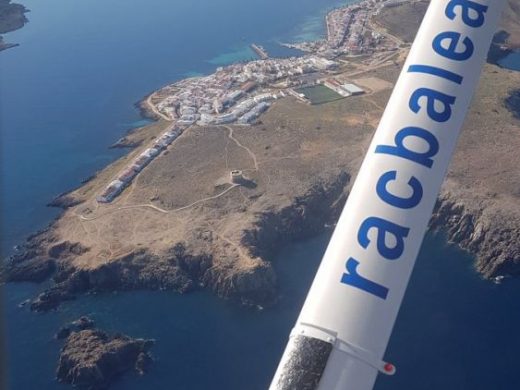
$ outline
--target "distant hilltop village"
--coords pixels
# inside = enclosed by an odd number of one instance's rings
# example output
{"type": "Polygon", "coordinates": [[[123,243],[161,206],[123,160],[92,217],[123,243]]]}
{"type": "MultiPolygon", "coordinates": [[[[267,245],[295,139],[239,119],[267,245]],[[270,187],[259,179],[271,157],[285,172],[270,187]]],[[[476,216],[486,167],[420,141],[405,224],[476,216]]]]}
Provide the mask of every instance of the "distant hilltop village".
{"type": "Polygon", "coordinates": [[[188,78],[169,85],[152,94],[143,102],[143,106],[156,117],[173,122],[169,129],[113,180],[97,198],[99,203],[109,203],[120,194],[145,167],[174,141],[188,127],[196,124],[202,126],[235,124],[248,125],[254,122],[268,109],[274,100],[290,95],[311,104],[317,104],[363,93],[363,89],[335,73],[345,57],[371,54],[376,65],[388,60],[385,56],[396,51],[402,42],[371,24],[371,16],[377,15],[381,9],[415,1],[403,0],[368,0],[331,11],[326,17],[327,40],[286,45],[308,53],[302,56],[282,59],[270,58],[264,48],[255,44],[250,47],[263,59],[217,68],[215,73],[207,76],[188,78]]]}

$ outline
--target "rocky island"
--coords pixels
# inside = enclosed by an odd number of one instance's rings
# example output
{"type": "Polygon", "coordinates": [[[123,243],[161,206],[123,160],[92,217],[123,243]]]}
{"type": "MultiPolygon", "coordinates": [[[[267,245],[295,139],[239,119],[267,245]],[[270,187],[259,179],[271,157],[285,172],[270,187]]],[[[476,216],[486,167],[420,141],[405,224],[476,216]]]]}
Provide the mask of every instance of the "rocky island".
{"type": "MultiPolygon", "coordinates": [[[[313,237],[335,222],[395,83],[426,4],[416,1],[368,11],[365,35],[377,40],[382,46],[370,44],[361,51],[341,44],[331,53],[310,53],[335,65],[314,70],[311,65],[321,63],[308,57],[296,61],[300,70],[284,68],[285,63],[270,59],[219,69],[215,75],[182,81],[160,90],[146,98],[140,106],[159,121],[126,136],[123,143],[135,146],[129,153],[103,170],[81,187],[67,194],[64,214],[47,229],[29,238],[23,251],[6,262],[6,281],[40,281],[52,277],[53,284],[30,304],[33,310],[50,310],[82,293],[140,289],[167,289],[185,292],[207,287],[220,296],[253,305],[269,305],[277,300],[276,274],[270,260],[285,242],[313,237]],[[249,121],[240,121],[247,112],[231,115],[241,108],[251,110],[244,99],[252,99],[251,108],[262,94],[272,94],[267,111],[249,121]],[[245,90],[232,104],[220,99],[219,84],[245,90]],[[264,76],[252,90],[244,86],[259,74],[264,76]],[[407,20],[406,26],[395,22],[395,12],[407,20]],[[214,93],[217,108],[211,107],[208,93],[214,93]],[[113,198],[100,197],[116,187],[113,198]],[[201,96],[187,94],[187,89],[201,96]],[[128,177],[126,184],[118,179],[128,177]]],[[[520,145],[520,125],[516,85],[520,85],[520,74],[490,64],[486,67],[431,223],[431,229],[441,229],[450,241],[475,254],[477,270],[486,278],[520,274],[520,176],[516,151],[520,145]]],[[[511,0],[505,31],[513,30],[519,21],[519,0],[511,0]]],[[[88,330],[87,338],[101,337],[88,330]]]]}
{"type": "MultiPolygon", "coordinates": [[[[8,33],[9,32],[22,28],[28,20],[25,15],[28,11],[24,6],[16,3],[11,3],[11,0],[0,0],[0,34],[8,33]]],[[[0,51],[10,48],[18,46],[18,44],[7,43],[3,41],[3,37],[0,35],[0,51]]]]}
{"type": "Polygon", "coordinates": [[[87,317],[83,317],[67,326],[61,329],[58,334],[62,334],[64,328],[74,328],[66,338],[64,346],[61,350],[56,374],[58,381],[71,384],[78,389],[91,390],[99,390],[106,389],[119,376],[133,369],[141,375],[145,373],[152,361],[149,351],[154,344],[154,340],[134,339],[121,334],[109,335],[101,330],[92,328],[94,323],[87,317]]]}

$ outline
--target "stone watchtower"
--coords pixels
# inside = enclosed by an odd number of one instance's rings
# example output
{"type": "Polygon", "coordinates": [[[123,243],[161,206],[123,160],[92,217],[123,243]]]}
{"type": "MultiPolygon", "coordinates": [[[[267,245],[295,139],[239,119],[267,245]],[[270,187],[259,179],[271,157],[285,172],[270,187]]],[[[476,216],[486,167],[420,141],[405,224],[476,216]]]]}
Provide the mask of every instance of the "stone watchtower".
{"type": "Polygon", "coordinates": [[[230,179],[233,184],[243,184],[245,180],[243,174],[244,173],[240,170],[232,170],[230,173],[230,179]]]}

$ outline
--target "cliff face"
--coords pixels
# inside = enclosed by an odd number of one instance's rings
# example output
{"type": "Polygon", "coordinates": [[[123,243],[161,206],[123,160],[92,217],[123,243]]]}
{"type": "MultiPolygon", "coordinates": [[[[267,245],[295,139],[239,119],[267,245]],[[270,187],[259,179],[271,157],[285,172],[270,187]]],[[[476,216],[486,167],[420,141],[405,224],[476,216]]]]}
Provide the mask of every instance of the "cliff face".
{"type": "MultiPolygon", "coordinates": [[[[166,256],[159,256],[142,249],[90,270],[74,268],[69,258],[86,251],[80,244],[61,243],[50,246],[47,253],[51,257],[43,261],[41,256],[22,261],[10,269],[8,276],[10,281],[25,280],[41,281],[52,272],[55,283],[51,288],[41,294],[31,305],[32,310],[43,311],[56,308],[62,301],[74,299],[77,295],[91,291],[102,292],[118,290],[153,289],[173,290],[183,293],[202,287],[209,288],[221,297],[234,299],[246,304],[257,305],[269,305],[276,301],[277,293],[276,276],[270,261],[280,247],[291,241],[309,238],[324,231],[326,224],[336,221],[346,199],[351,177],[344,172],[314,184],[304,195],[294,198],[292,202],[284,207],[256,214],[250,226],[239,231],[241,246],[254,261],[251,267],[237,267],[232,263],[215,261],[215,257],[230,256],[226,243],[214,237],[205,239],[209,244],[179,242],[171,248],[166,256]]],[[[476,269],[486,277],[520,274],[520,215],[504,206],[516,200],[499,197],[476,196],[458,188],[456,184],[449,181],[444,187],[436,206],[430,224],[431,229],[446,232],[447,240],[476,255],[476,269]]]]}
{"type": "MultiPolygon", "coordinates": [[[[318,106],[305,105],[293,98],[279,99],[255,126],[193,127],[186,131],[160,156],[153,161],[116,200],[109,204],[97,204],[96,197],[117,174],[127,167],[168,124],[162,121],[127,136],[139,146],[102,171],[81,187],[67,194],[64,214],[46,230],[30,238],[22,251],[7,261],[3,276],[8,281],[40,281],[53,277],[53,284],[32,302],[31,309],[41,311],[54,309],[62,302],[88,292],[143,289],[167,289],[183,293],[205,287],[220,296],[252,305],[270,305],[277,299],[277,279],[271,260],[280,247],[291,241],[312,237],[336,221],[346,199],[351,181],[360,165],[400,70],[394,63],[388,62],[375,69],[357,72],[352,81],[367,88],[366,94],[318,106]],[[230,170],[241,170],[248,179],[247,185],[233,185],[229,179],[230,170]]],[[[487,65],[431,222],[432,229],[443,229],[449,240],[476,255],[476,269],[486,277],[519,274],[520,178],[518,151],[520,147],[520,124],[516,110],[518,94],[512,86],[520,85],[520,74],[487,65]]],[[[351,78],[352,67],[347,65],[342,76],[351,78]]]]}
{"type": "Polygon", "coordinates": [[[242,245],[246,246],[253,256],[270,259],[276,254],[277,250],[287,242],[302,240],[313,237],[324,231],[325,223],[335,223],[346,200],[346,189],[350,181],[350,176],[345,172],[341,172],[338,176],[331,178],[326,182],[320,182],[313,185],[306,194],[294,199],[291,205],[278,210],[259,214],[253,228],[244,231],[241,241],[242,245]]]}
{"type": "Polygon", "coordinates": [[[457,190],[444,190],[439,199],[435,208],[431,223],[431,228],[445,232],[449,241],[456,244],[476,256],[475,266],[478,272],[488,278],[507,275],[515,276],[520,274],[520,215],[514,207],[508,208],[508,203],[515,200],[500,197],[489,199],[479,197],[471,198],[457,190]]]}
{"type": "MultiPolygon", "coordinates": [[[[173,290],[181,293],[188,292],[196,288],[197,284],[203,273],[211,264],[211,258],[205,255],[195,256],[185,252],[180,256],[175,254],[168,258],[162,258],[149,253],[145,250],[141,250],[116,259],[93,269],[79,269],[70,264],[70,259],[50,259],[49,261],[58,262],[59,266],[53,276],[54,283],[52,287],[40,294],[31,304],[31,309],[37,311],[44,311],[55,309],[63,301],[74,299],[77,295],[89,292],[100,292],[134,290],[140,289],[161,290],[173,290]]],[[[8,272],[8,281],[15,281],[14,277],[20,274],[23,270],[35,266],[38,262],[31,262],[10,268],[8,272]]]]}
{"type": "Polygon", "coordinates": [[[337,219],[346,198],[346,188],[349,183],[349,175],[344,172],[317,181],[305,194],[295,198],[286,206],[256,215],[249,227],[237,232],[241,236],[240,245],[252,262],[248,267],[237,266],[225,242],[215,237],[205,237],[207,244],[192,242],[191,246],[181,242],[176,243],[167,253],[160,256],[143,249],[131,253],[91,269],[81,269],[72,265],[74,257],[89,251],[80,244],[67,242],[55,243],[50,229],[30,239],[26,253],[12,259],[7,271],[7,281],[42,281],[52,275],[54,283],[52,287],[40,294],[31,304],[32,311],[44,311],[55,309],[64,301],[73,299],[80,294],[94,291],[99,292],[145,289],[158,290],[172,290],[184,293],[202,287],[207,287],[223,298],[231,298],[249,305],[269,305],[276,301],[277,296],[276,275],[269,261],[279,248],[289,242],[314,236],[323,231],[325,225],[337,219]],[[227,257],[231,257],[232,264],[221,260],[227,257]],[[214,261],[214,256],[221,257],[220,261],[214,261]]]}

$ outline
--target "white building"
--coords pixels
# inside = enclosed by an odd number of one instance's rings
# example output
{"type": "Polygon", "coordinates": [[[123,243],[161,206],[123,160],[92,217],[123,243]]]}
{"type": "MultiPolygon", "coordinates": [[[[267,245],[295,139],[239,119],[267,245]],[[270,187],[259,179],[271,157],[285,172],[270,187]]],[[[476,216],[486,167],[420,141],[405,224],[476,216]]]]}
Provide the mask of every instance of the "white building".
{"type": "Polygon", "coordinates": [[[356,95],[363,94],[365,91],[359,87],[354,84],[350,83],[345,83],[347,84],[342,84],[341,87],[347,91],[352,95],[356,95]]]}

